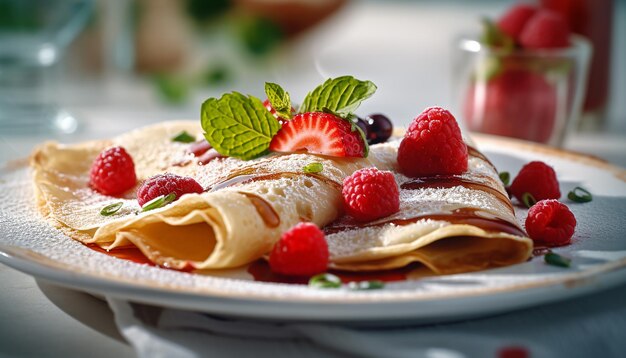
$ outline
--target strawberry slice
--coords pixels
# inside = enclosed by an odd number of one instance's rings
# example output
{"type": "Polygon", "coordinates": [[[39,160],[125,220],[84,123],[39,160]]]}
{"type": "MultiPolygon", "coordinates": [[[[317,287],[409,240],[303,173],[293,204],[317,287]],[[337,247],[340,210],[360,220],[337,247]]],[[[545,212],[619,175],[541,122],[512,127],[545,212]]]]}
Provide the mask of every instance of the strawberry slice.
{"type": "Polygon", "coordinates": [[[293,119],[285,123],[271,141],[269,149],[275,152],[295,152],[301,150],[305,150],[311,153],[340,157],[365,157],[366,145],[362,136],[358,130],[354,129],[350,122],[333,114],[321,112],[310,112],[295,115],[293,119]]]}

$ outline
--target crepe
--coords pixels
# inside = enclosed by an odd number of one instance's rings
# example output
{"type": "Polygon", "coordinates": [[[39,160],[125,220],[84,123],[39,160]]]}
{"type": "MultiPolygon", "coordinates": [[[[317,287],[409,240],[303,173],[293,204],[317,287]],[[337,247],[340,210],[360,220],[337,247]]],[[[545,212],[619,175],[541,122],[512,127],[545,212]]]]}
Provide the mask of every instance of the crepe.
{"type": "Polygon", "coordinates": [[[74,239],[110,250],[135,245],[155,264],[176,269],[217,269],[243,266],[266,255],[283,233],[298,222],[309,221],[325,228],[332,268],[355,271],[392,269],[419,261],[435,273],[463,272],[518,263],[529,259],[533,244],[516,222],[511,203],[493,165],[475,149],[470,150],[469,171],[460,176],[410,179],[398,173],[396,159],[399,140],[372,146],[368,158],[332,158],[303,153],[272,155],[249,161],[223,157],[202,166],[188,151],[189,145],[170,140],[183,130],[201,139],[201,129],[197,122],[166,122],[134,131],[110,140],[96,141],[73,145],[45,143],[34,152],[32,163],[40,213],[74,239]],[[100,151],[114,145],[122,145],[134,159],[139,184],[150,176],[167,172],[194,177],[206,190],[201,194],[188,194],[163,208],[141,213],[135,198],[136,188],[127,192],[122,199],[101,195],[89,188],[89,168],[100,151]],[[342,214],[341,182],[344,178],[359,169],[370,166],[393,171],[401,188],[401,211],[392,216],[360,225],[342,214]],[[100,210],[106,205],[123,200],[124,207],[111,217],[100,216],[100,210]],[[304,173],[302,168],[313,161],[324,164],[322,173],[304,173]]]}
{"type": "Polygon", "coordinates": [[[476,149],[469,147],[468,171],[460,175],[451,175],[416,178],[409,178],[397,172],[395,176],[400,189],[400,211],[394,215],[363,224],[347,216],[325,228],[333,268],[352,271],[384,270],[402,267],[415,262],[422,263],[435,274],[448,274],[474,271],[495,267],[506,266],[526,261],[531,255],[533,246],[531,241],[517,223],[513,207],[492,163],[476,149]]]}
{"type": "Polygon", "coordinates": [[[159,265],[179,269],[189,268],[204,269],[230,268],[243,265],[261,257],[270,250],[282,233],[300,221],[310,221],[322,227],[341,215],[341,184],[343,179],[359,168],[374,166],[388,170],[396,155],[392,146],[380,146],[371,152],[368,158],[346,158],[339,160],[302,153],[270,156],[250,161],[243,161],[233,158],[224,158],[212,161],[206,165],[198,165],[192,155],[187,152],[188,144],[174,142],[170,139],[184,130],[200,138],[201,130],[197,122],[169,122],[141,129],[107,141],[97,141],[74,145],[46,143],[36,150],[32,158],[35,186],[38,194],[40,212],[72,237],[86,244],[95,244],[108,250],[131,245],[138,247],[150,260],[159,265]],[[94,159],[101,150],[112,145],[122,145],[133,158],[139,182],[159,173],[169,172],[194,177],[207,191],[201,194],[188,194],[166,207],[141,213],[135,199],[136,189],[129,191],[123,199],[101,195],[89,188],[89,169],[94,159]],[[119,201],[124,201],[123,210],[110,217],[99,215],[104,206],[119,201]],[[302,168],[312,162],[323,163],[322,173],[304,173],[302,168]]]}

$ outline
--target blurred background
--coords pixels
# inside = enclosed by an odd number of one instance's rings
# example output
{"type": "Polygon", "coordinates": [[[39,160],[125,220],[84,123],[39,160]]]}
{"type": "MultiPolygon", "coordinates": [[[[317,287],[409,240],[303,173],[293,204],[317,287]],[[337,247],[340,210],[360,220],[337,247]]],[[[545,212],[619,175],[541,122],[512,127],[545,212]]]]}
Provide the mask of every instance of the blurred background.
{"type": "MultiPolygon", "coordinates": [[[[28,154],[36,142],[49,138],[67,142],[106,137],[143,125],[171,119],[199,119],[203,100],[234,90],[264,98],[263,87],[265,81],[280,83],[296,103],[326,78],[347,74],[377,83],[378,92],[362,105],[357,114],[384,113],[398,126],[405,126],[427,106],[438,105],[448,108],[459,118],[462,111],[454,96],[455,76],[452,65],[457,55],[455,45],[460,36],[478,36],[481,17],[497,18],[517,2],[496,0],[461,1],[445,0],[386,1],[341,0],[0,0],[0,140],[2,161],[28,154]]],[[[626,17],[626,1],[616,0],[537,1],[565,12],[573,30],[588,37],[594,46],[588,95],[581,114],[576,116],[563,144],[565,148],[594,155],[626,167],[626,17]]]]}

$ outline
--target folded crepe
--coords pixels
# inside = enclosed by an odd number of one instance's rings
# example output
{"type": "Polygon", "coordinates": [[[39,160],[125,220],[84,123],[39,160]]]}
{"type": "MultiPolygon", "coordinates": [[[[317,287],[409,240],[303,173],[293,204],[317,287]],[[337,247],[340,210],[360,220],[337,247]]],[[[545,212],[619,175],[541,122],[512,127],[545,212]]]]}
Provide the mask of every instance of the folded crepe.
{"type": "Polygon", "coordinates": [[[331,256],[331,267],[353,271],[391,269],[419,261],[436,273],[462,272],[523,262],[531,255],[532,243],[516,223],[513,208],[493,166],[476,150],[470,150],[469,172],[459,176],[410,179],[397,173],[396,160],[398,141],[372,146],[368,158],[332,158],[301,153],[269,156],[245,162],[234,158],[221,158],[201,166],[188,150],[189,145],[171,140],[183,130],[201,139],[201,129],[197,122],[167,122],[134,131],[110,140],[95,141],[74,145],[46,143],[36,150],[31,160],[40,212],[72,238],[110,250],[135,245],[155,264],[172,268],[220,269],[241,266],[263,257],[286,230],[301,221],[309,221],[325,228],[331,256]],[[101,150],[114,145],[123,146],[134,159],[138,182],[165,172],[194,177],[206,190],[201,194],[187,194],[168,206],[142,213],[136,201],[136,187],[121,198],[104,196],[89,188],[89,170],[94,159],[101,150]],[[360,168],[372,166],[393,171],[401,188],[401,210],[395,215],[364,225],[342,215],[341,183],[344,178],[360,168]],[[124,203],[121,210],[109,217],[99,215],[103,206],[120,201],[124,203]],[[313,161],[324,164],[322,173],[304,173],[302,168],[313,161]]]}
{"type": "Polygon", "coordinates": [[[32,158],[35,185],[38,195],[40,212],[70,236],[86,244],[96,244],[108,250],[133,245],[140,249],[151,261],[162,266],[180,269],[186,268],[209,269],[237,267],[258,259],[270,250],[282,233],[300,221],[310,221],[322,227],[339,217],[342,211],[341,185],[343,178],[360,168],[374,166],[384,169],[391,169],[389,163],[394,163],[395,149],[391,146],[380,146],[371,152],[368,158],[352,158],[334,159],[302,153],[269,156],[251,161],[243,161],[233,158],[221,158],[200,166],[188,151],[189,145],[172,141],[176,134],[185,131],[200,138],[201,130],[197,122],[168,122],[134,131],[111,140],[90,142],[76,145],[46,143],[36,150],[32,158]],[[157,174],[167,172],[194,177],[206,190],[203,194],[184,194],[180,199],[162,208],[142,213],[136,201],[136,188],[129,191],[122,199],[102,195],[89,188],[89,170],[94,159],[102,149],[116,145],[123,146],[134,159],[138,182],[157,174]],[[109,217],[100,215],[100,210],[107,205],[121,201],[125,204],[120,211],[109,217]],[[303,166],[313,162],[323,163],[322,173],[303,173],[303,166]]]}
{"type": "Polygon", "coordinates": [[[434,273],[446,274],[475,271],[495,267],[510,265],[526,261],[532,253],[532,242],[518,225],[511,202],[493,164],[475,148],[469,146],[468,172],[458,175],[446,175],[417,178],[409,178],[397,172],[395,174],[400,191],[400,210],[395,214],[369,223],[359,223],[347,216],[325,227],[326,237],[331,255],[332,268],[353,271],[382,270],[403,267],[411,263],[418,262],[423,264],[434,273]]]}

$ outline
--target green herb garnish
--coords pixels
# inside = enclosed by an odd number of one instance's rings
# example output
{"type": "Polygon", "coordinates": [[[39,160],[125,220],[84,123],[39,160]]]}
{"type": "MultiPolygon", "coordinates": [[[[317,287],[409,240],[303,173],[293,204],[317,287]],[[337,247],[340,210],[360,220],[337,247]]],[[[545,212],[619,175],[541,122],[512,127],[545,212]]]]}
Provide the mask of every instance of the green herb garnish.
{"type": "Polygon", "coordinates": [[[100,215],[105,216],[110,216],[114,214],[118,211],[123,207],[123,202],[117,202],[112,204],[108,205],[101,209],[100,214],[100,215]]]}
{"type": "Polygon", "coordinates": [[[552,252],[548,252],[544,257],[545,262],[550,265],[568,268],[571,266],[571,259],[552,252]]]}
{"type": "Polygon", "coordinates": [[[504,185],[505,186],[509,185],[510,179],[510,173],[505,171],[500,173],[499,172],[499,177],[502,182],[504,185]]]}
{"type": "Polygon", "coordinates": [[[384,282],[383,282],[379,280],[371,280],[369,281],[359,281],[357,282],[353,281],[348,283],[348,288],[352,290],[369,290],[380,289],[384,288],[384,282]]]}
{"type": "Polygon", "coordinates": [[[571,200],[578,203],[584,203],[592,201],[592,195],[590,192],[585,189],[581,187],[576,187],[571,191],[569,192],[567,197],[571,200]]]}
{"type": "Polygon", "coordinates": [[[201,110],[201,125],[205,132],[205,137],[220,154],[246,160],[253,159],[268,153],[270,142],[281,126],[275,117],[265,108],[260,100],[252,96],[245,96],[237,91],[229,94],[224,94],[220,99],[210,98],[203,103],[201,110]]]}
{"type": "Polygon", "coordinates": [[[156,209],[163,207],[172,202],[176,199],[176,194],[172,192],[166,195],[162,195],[153,199],[142,206],[141,212],[144,212],[156,209]]]}
{"type": "Polygon", "coordinates": [[[292,110],[291,103],[289,93],[285,91],[280,85],[273,83],[265,82],[265,92],[270,103],[271,103],[272,107],[280,117],[288,119],[292,118],[291,108],[292,110]]]}
{"type": "Polygon", "coordinates": [[[532,194],[528,192],[525,192],[522,196],[522,201],[524,205],[528,208],[529,208],[536,204],[537,201],[536,200],[532,194]]]}
{"type": "Polygon", "coordinates": [[[329,79],[309,93],[305,98],[300,109],[300,113],[309,112],[319,112],[325,109],[329,110],[337,114],[341,117],[346,118],[358,108],[362,101],[373,95],[377,88],[373,82],[369,81],[361,81],[351,76],[343,76],[332,79],[329,79]]]}
{"type": "Polygon", "coordinates": [[[323,171],[323,164],[318,162],[313,162],[308,164],[303,167],[303,172],[306,173],[319,173],[323,171]]]}
{"type": "Polygon", "coordinates": [[[187,143],[191,143],[196,141],[196,138],[192,136],[187,132],[185,131],[183,131],[181,132],[172,138],[172,141],[176,142],[187,143]]]}
{"type": "Polygon", "coordinates": [[[314,276],[309,280],[308,284],[310,287],[323,288],[337,288],[341,287],[342,283],[340,278],[332,274],[326,273],[314,276]]]}
{"type": "MultiPolygon", "coordinates": [[[[258,98],[234,92],[224,95],[220,98],[209,98],[203,104],[201,110],[201,125],[205,132],[204,136],[221,155],[247,160],[253,159],[268,154],[270,142],[280,128],[280,124],[258,98]]],[[[361,81],[349,76],[344,76],[333,79],[329,79],[307,95],[299,113],[310,112],[328,111],[350,122],[353,131],[358,131],[362,137],[365,144],[364,154],[365,158],[369,151],[365,135],[352,120],[352,113],[360,104],[364,100],[370,97],[376,90],[376,86],[370,81],[361,81]]],[[[266,93],[273,107],[281,117],[291,118],[291,101],[288,93],[275,83],[266,83],[266,93]]]]}

